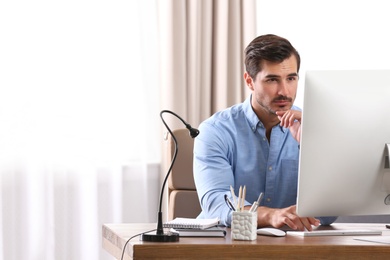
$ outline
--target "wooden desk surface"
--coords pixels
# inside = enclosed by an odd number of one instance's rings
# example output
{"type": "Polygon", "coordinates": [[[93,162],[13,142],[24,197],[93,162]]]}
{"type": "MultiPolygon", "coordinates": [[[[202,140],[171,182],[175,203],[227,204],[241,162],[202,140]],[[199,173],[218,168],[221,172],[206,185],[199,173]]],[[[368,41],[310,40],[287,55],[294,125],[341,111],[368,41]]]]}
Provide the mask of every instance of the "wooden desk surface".
{"type": "MultiPolygon", "coordinates": [[[[230,229],[227,229],[227,234],[225,238],[215,237],[197,237],[193,238],[185,237],[181,237],[179,242],[162,243],[152,242],[144,242],[139,240],[139,236],[131,240],[126,247],[124,259],[237,259],[241,258],[250,259],[250,258],[257,259],[261,258],[272,259],[303,259],[307,258],[324,259],[390,259],[390,244],[385,244],[355,240],[356,236],[335,236],[313,237],[298,237],[294,236],[276,237],[258,236],[256,241],[240,241],[232,240],[230,234],[230,229]]],[[[102,229],[103,241],[103,248],[119,260],[121,258],[123,246],[130,237],[140,233],[155,229],[157,224],[105,224],[102,229]]],[[[390,230],[386,229],[384,224],[333,224],[329,229],[366,229],[381,230],[384,236],[389,236],[390,242],[390,230]]]]}

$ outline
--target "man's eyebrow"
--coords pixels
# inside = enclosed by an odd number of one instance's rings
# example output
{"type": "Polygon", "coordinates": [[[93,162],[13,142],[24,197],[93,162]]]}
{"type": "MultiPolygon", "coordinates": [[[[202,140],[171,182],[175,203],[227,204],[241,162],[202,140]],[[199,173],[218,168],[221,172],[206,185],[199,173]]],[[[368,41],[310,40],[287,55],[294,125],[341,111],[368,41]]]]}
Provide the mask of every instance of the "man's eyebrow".
{"type": "Polygon", "coordinates": [[[280,75],[273,74],[270,74],[266,75],[266,78],[280,78],[280,75]]]}
{"type": "MultiPolygon", "coordinates": [[[[267,77],[265,78],[281,78],[281,76],[279,75],[273,74],[269,74],[265,76],[267,77]]],[[[288,77],[298,77],[298,73],[291,73],[286,76],[288,77]]]]}
{"type": "Polygon", "coordinates": [[[287,76],[291,77],[298,77],[299,76],[298,73],[292,73],[287,76]]]}

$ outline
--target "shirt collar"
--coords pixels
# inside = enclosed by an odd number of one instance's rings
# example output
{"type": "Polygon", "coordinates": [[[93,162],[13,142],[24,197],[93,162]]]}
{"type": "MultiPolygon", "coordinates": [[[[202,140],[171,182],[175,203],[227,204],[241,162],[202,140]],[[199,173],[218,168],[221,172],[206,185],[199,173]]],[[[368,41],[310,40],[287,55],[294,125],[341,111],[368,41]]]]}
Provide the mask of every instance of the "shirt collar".
{"type": "Polygon", "coordinates": [[[253,132],[255,132],[257,128],[257,126],[261,126],[263,125],[253,110],[252,106],[251,105],[251,99],[252,95],[251,95],[244,101],[243,106],[243,110],[246,116],[248,122],[253,132]]]}

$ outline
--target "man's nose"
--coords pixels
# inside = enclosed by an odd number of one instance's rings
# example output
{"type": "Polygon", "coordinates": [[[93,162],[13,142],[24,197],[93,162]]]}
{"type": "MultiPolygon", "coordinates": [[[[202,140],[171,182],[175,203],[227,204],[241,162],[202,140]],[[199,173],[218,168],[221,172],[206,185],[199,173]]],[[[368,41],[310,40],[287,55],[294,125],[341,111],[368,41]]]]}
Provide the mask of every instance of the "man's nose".
{"type": "Polygon", "coordinates": [[[283,81],[280,81],[278,88],[279,88],[278,90],[278,94],[280,95],[287,96],[288,92],[288,83],[286,81],[282,80],[283,81]]]}

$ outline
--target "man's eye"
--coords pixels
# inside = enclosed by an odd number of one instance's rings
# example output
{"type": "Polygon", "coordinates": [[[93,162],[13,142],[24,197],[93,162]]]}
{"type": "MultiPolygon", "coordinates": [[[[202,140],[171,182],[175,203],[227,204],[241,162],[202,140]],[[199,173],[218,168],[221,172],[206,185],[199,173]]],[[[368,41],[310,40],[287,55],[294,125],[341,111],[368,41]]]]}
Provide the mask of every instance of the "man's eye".
{"type": "Polygon", "coordinates": [[[275,78],[271,78],[266,81],[268,82],[274,82],[278,80],[275,78]]]}

